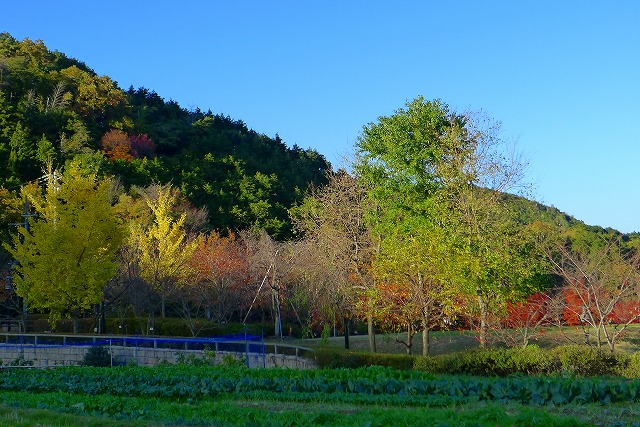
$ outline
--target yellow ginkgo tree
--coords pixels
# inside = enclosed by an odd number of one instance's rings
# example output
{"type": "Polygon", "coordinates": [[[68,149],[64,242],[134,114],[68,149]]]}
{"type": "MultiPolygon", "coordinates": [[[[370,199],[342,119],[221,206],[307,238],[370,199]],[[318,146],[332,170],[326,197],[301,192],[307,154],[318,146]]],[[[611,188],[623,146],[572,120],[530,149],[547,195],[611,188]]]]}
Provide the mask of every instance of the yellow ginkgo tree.
{"type": "Polygon", "coordinates": [[[165,318],[166,302],[175,286],[180,286],[188,274],[188,263],[199,243],[199,238],[189,238],[184,226],[186,217],[185,212],[177,217],[173,214],[173,208],[177,202],[175,192],[170,185],[162,186],[158,185],[154,197],[147,194],[143,196],[151,214],[151,220],[147,224],[143,221],[133,221],[130,226],[130,233],[128,243],[136,257],[139,277],[160,295],[162,316],[165,318]]]}
{"type": "Polygon", "coordinates": [[[116,270],[116,252],[121,243],[123,234],[111,204],[113,183],[108,179],[99,179],[95,173],[84,170],[78,162],[71,162],[63,175],[51,171],[47,176],[44,194],[38,185],[32,184],[23,188],[23,192],[35,208],[38,216],[30,220],[29,227],[20,227],[11,244],[4,245],[18,263],[14,277],[16,293],[27,301],[29,309],[33,309],[48,312],[52,328],[62,316],[70,316],[101,302],[105,286],[116,270]]]}

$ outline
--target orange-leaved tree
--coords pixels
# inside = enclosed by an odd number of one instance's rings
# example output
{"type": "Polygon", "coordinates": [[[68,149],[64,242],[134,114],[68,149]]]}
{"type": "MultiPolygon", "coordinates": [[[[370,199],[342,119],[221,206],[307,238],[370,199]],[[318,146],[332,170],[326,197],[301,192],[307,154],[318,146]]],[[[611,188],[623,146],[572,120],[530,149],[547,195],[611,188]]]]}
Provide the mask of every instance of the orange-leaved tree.
{"type": "Polygon", "coordinates": [[[100,145],[106,156],[111,160],[119,160],[130,161],[134,158],[131,152],[131,141],[128,135],[123,131],[116,129],[112,129],[105,133],[101,139],[100,145]]]}
{"type": "Polygon", "coordinates": [[[187,320],[193,334],[196,335],[202,325],[195,320],[204,317],[215,322],[229,322],[234,316],[239,317],[242,309],[248,305],[246,287],[250,280],[248,264],[244,246],[238,240],[233,232],[227,236],[221,236],[217,231],[212,231],[205,237],[201,239],[188,263],[190,277],[187,284],[179,292],[183,319],[187,320]]]}

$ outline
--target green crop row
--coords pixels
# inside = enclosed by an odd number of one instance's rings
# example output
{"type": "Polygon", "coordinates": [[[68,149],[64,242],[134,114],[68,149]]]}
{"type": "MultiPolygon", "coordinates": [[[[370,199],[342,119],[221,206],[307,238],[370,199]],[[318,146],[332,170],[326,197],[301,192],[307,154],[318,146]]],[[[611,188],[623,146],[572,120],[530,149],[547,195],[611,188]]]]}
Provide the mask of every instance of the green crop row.
{"type": "Polygon", "coordinates": [[[437,376],[430,374],[377,367],[349,370],[344,369],[303,371],[279,369],[251,370],[244,368],[228,367],[164,366],[155,368],[125,367],[109,368],[66,367],[49,370],[7,370],[0,378],[0,390],[38,393],[57,392],[91,395],[143,396],[161,398],[188,398],[195,399],[219,395],[252,395],[256,393],[275,398],[286,395],[290,400],[343,401],[413,405],[441,405],[472,401],[484,401],[515,402],[523,404],[563,404],[602,403],[640,401],[640,381],[620,378],[575,378],[538,376],[534,377],[518,376],[498,378],[455,376],[437,376]]]}

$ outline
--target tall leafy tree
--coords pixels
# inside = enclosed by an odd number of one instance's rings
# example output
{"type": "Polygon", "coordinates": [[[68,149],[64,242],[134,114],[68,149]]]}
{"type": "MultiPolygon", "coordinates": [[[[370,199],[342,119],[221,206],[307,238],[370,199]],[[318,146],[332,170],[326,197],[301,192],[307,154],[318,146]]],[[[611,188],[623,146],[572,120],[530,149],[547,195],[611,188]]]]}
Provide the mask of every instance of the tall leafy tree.
{"type": "Polygon", "coordinates": [[[113,213],[111,202],[112,184],[111,180],[98,180],[95,173],[88,173],[72,162],[62,177],[53,172],[49,173],[44,195],[36,184],[26,187],[22,190],[35,207],[38,217],[28,228],[19,228],[19,235],[14,236],[12,244],[4,246],[20,264],[16,267],[15,284],[17,294],[25,298],[30,308],[47,311],[52,325],[64,315],[73,314],[82,309],[87,309],[100,302],[107,282],[116,270],[115,255],[122,238],[122,231],[113,213]]]}
{"type": "Polygon", "coordinates": [[[36,157],[42,166],[46,166],[48,162],[50,162],[54,160],[56,156],[56,152],[54,147],[52,143],[48,140],[44,134],[43,134],[36,144],[36,157]]]}
{"type": "MultiPolygon", "coordinates": [[[[378,295],[377,306],[382,308],[383,313],[400,303],[407,305],[406,309],[395,309],[403,313],[404,325],[407,329],[407,341],[401,341],[410,352],[412,345],[413,334],[418,331],[414,325],[418,324],[422,331],[422,349],[424,357],[430,354],[430,332],[434,327],[443,325],[448,319],[453,309],[455,289],[450,285],[446,274],[449,252],[447,237],[444,233],[439,233],[428,229],[429,224],[424,223],[419,227],[398,230],[398,234],[387,235],[381,243],[380,251],[374,263],[374,267],[379,279],[385,283],[384,288],[388,296],[390,290],[396,298],[388,298],[378,295]],[[399,300],[396,296],[403,296],[399,300]]],[[[398,326],[391,323],[392,328],[398,326]]]]}
{"type": "Polygon", "coordinates": [[[131,152],[131,141],[128,135],[120,130],[116,129],[111,129],[103,135],[100,142],[100,146],[109,160],[117,160],[130,161],[134,158],[131,152]]]}
{"type": "MultiPolygon", "coordinates": [[[[10,234],[13,233],[14,229],[10,224],[16,224],[22,222],[21,214],[24,212],[24,201],[20,196],[19,191],[11,191],[3,187],[0,187],[0,241],[7,242],[11,239],[10,234]]],[[[0,248],[0,263],[3,267],[10,259],[10,254],[3,249],[5,248],[0,248]]]]}
{"type": "Polygon", "coordinates": [[[162,317],[166,316],[166,302],[171,292],[173,285],[178,284],[187,276],[187,271],[188,262],[199,244],[199,239],[188,236],[185,229],[186,212],[175,218],[172,209],[177,202],[177,196],[175,190],[170,186],[155,186],[156,195],[143,194],[152,219],[151,223],[135,222],[131,224],[128,245],[133,248],[136,258],[140,277],[144,280],[161,295],[161,303],[162,317]]]}
{"type": "Polygon", "coordinates": [[[465,114],[463,128],[457,128],[451,135],[454,140],[464,139],[463,149],[446,158],[443,183],[433,199],[438,207],[438,222],[451,238],[451,258],[454,262],[449,264],[451,280],[467,298],[468,304],[465,311],[477,320],[479,342],[483,347],[488,344],[490,314],[499,312],[504,313],[508,301],[521,301],[531,294],[544,289],[548,282],[547,265],[542,249],[539,245],[537,224],[521,220],[518,206],[508,193],[526,190],[527,186],[523,180],[524,163],[518,154],[503,140],[498,137],[499,125],[480,114],[465,114]]]}
{"type": "MultiPolygon", "coordinates": [[[[478,120],[478,116],[455,114],[440,100],[426,101],[420,96],[389,116],[365,126],[357,144],[357,170],[371,187],[370,194],[381,206],[374,220],[383,237],[403,235],[409,236],[430,233],[422,242],[444,242],[430,256],[435,259],[446,257],[453,262],[433,263],[427,279],[433,281],[443,280],[477,303],[481,346],[487,344],[487,319],[493,303],[502,303],[511,298],[521,297],[532,291],[530,278],[537,277],[535,263],[526,261],[533,253],[503,194],[517,187],[523,167],[516,157],[509,157],[493,123],[478,120]]],[[[469,311],[470,306],[459,309],[469,311]]]]}
{"type": "Polygon", "coordinates": [[[191,276],[187,285],[180,290],[181,315],[187,322],[194,336],[203,325],[197,320],[205,317],[213,321],[221,323],[229,322],[235,314],[238,318],[249,297],[246,291],[247,285],[250,279],[247,260],[241,242],[232,234],[228,236],[222,236],[213,230],[209,235],[202,239],[189,263],[191,276]]]}
{"type": "MultiPolygon", "coordinates": [[[[456,137],[463,125],[463,118],[450,112],[447,105],[438,100],[426,101],[422,98],[417,98],[388,117],[380,117],[377,122],[365,126],[357,144],[356,170],[369,187],[369,196],[376,201],[378,209],[369,215],[382,239],[380,250],[375,262],[377,276],[381,282],[392,283],[396,295],[407,295],[402,301],[413,306],[414,310],[405,310],[405,314],[414,314],[422,324],[424,342],[422,351],[428,351],[428,333],[438,315],[444,295],[443,284],[450,273],[444,259],[449,256],[451,242],[446,227],[442,226],[441,213],[445,213],[436,202],[436,194],[450,177],[452,167],[446,160],[453,155],[463,153],[470,141],[456,137]]],[[[393,302],[387,299],[379,302],[381,309],[393,302]]],[[[408,327],[413,328],[413,321],[407,321],[408,327]]],[[[407,344],[409,349],[411,344],[409,338],[407,344]]]]}
{"type": "MultiPolygon", "coordinates": [[[[334,314],[345,319],[345,340],[348,340],[348,324],[351,317],[357,314],[356,304],[361,297],[366,299],[363,317],[367,319],[370,350],[376,351],[375,334],[373,320],[373,299],[371,294],[374,290],[374,282],[371,270],[372,259],[377,246],[377,238],[365,216],[372,207],[371,200],[367,198],[367,188],[355,177],[343,170],[328,175],[328,185],[314,189],[301,205],[290,211],[297,229],[311,245],[306,246],[314,251],[314,262],[323,265],[327,269],[335,270],[334,278],[339,278],[328,283],[332,286],[324,289],[328,293],[327,300],[333,300],[334,314]]],[[[318,288],[318,284],[314,282],[313,287],[318,288]]]]}

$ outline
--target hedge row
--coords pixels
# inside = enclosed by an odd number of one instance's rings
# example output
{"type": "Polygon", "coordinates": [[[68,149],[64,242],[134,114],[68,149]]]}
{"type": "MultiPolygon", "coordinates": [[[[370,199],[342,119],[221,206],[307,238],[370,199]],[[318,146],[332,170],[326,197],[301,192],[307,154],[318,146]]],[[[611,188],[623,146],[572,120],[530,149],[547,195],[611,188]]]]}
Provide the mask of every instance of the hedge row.
{"type": "Polygon", "coordinates": [[[560,346],[547,351],[533,345],[522,348],[472,350],[428,357],[397,354],[387,354],[347,351],[326,347],[317,349],[315,353],[316,364],[321,368],[356,368],[370,366],[386,366],[404,370],[415,370],[439,374],[462,374],[484,376],[506,376],[519,373],[528,375],[545,374],[566,374],[584,376],[619,375],[631,378],[640,378],[640,352],[632,355],[620,353],[611,353],[591,346],[575,345],[560,346]]]}

